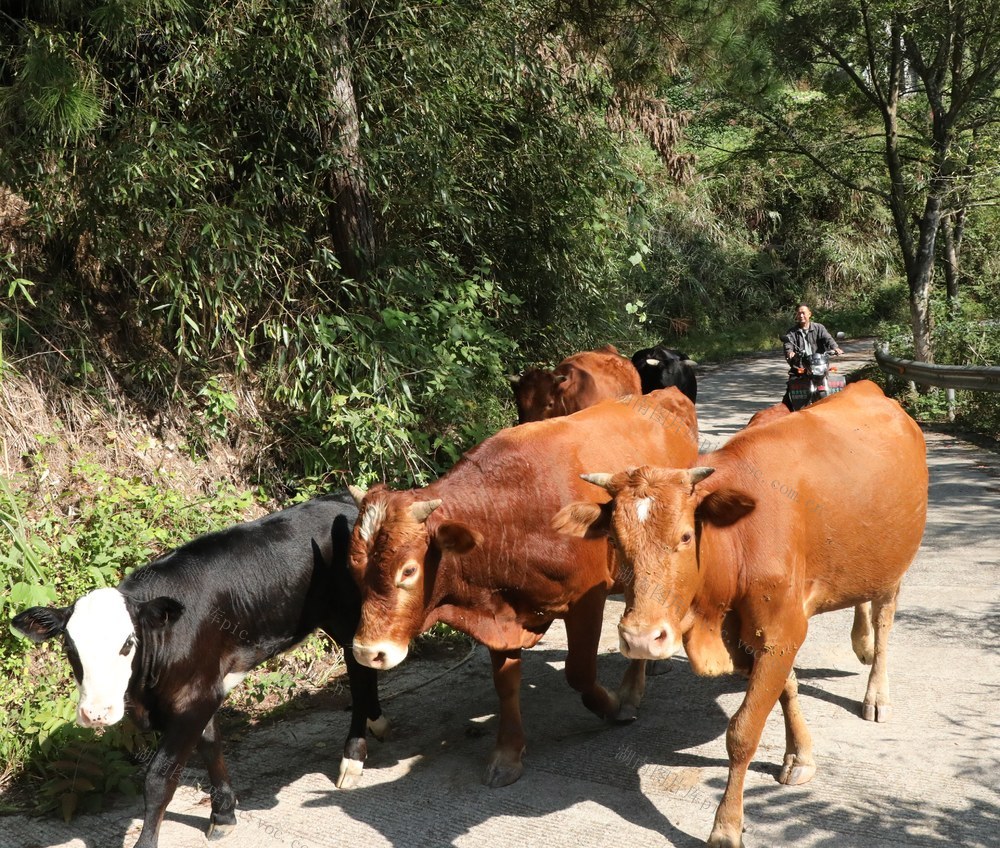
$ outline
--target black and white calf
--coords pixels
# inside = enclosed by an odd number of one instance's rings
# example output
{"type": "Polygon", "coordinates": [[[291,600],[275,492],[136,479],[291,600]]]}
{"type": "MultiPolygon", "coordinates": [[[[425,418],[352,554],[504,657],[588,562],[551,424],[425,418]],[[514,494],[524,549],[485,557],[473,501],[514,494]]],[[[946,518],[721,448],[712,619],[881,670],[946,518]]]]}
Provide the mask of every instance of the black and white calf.
{"type": "Polygon", "coordinates": [[[66,608],[36,607],[22,612],[12,621],[16,630],[37,642],[63,634],[66,651],[79,687],[78,723],[85,726],[107,726],[119,721],[128,710],[139,727],[161,731],[161,743],[149,766],[145,781],[145,819],[136,848],[156,848],[160,823],[190,754],[196,747],[205,758],[212,786],[210,838],[218,838],[234,827],[236,798],[224,763],[216,712],[229,691],[254,667],[299,642],[319,626],[343,647],[353,702],[352,719],[337,782],[338,788],[351,788],[360,777],[367,752],[366,730],[383,739],[389,727],[378,702],[376,672],[357,663],[350,648],[360,617],[360,595],[347,567],[351,531],[358,512],[352,496],[345,494],[316,499],[222,531],[203,535],[130,574],[117,588],[96,589],[66,608]]]}
{"type": "Polygon", "coordinates": [[[694,367],[698,364],[689,358],[686,353],[658,345],[635,352],[632,358],[633,365],[639,373],[643,394],[660,389],[675,386],[695,404],[697,396],[697,382],[694,367]]]}

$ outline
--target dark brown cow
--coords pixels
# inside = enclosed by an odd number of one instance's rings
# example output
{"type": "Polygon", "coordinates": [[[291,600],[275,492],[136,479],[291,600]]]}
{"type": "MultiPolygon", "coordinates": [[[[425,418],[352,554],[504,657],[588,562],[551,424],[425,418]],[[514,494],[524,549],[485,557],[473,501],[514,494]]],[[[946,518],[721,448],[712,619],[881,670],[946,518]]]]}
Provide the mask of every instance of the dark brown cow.
{"type": "Polygon", "coordinates": [[[550,372],[540,369],[530,369],[519,377],[510,377],[518,409],[518,423],[524,423],[568,415],[607,399],[642,394],[640,375],[628,359],[620,355],[614,345],[606,345],[600,349],[573,354],[563,360],[550,372]]]}
{"type": "Polygon", "coordinates": [[[593,466],[623,468],[650,461],[688,467],[698,454],[695,408],[674,388],[622,401],[606,401],[570,416],[505,429],[467,453],[449,473],[422,490],[392,491],[380,485],[366,494],[352,489],[361,506],[352,541],[352,567],[363,594],[362,620],[354,640],[354,655],[362,664],[379,669],[392,668],[406,656],[411,638],[441,621],[475,638],[489,648],[500,709],[497,743],[484,780],[491,786],[507,785],[521,776],[524,741],[519,702],[520,650],[535,645],[556,617],[564,619],[569,643],[565,672],[569,684],[582,694],[583,704],[602,718],[633,718],[644,686],[644,663],[632,663],[617,695],[608,692],[596,682],[596,657],[606,595],[616,587],[617,564],[604,539],[576,540],[554,533],[548,522],[560,506],[585,494],[591,488],[579,478],[580,472],[593,466]]]}
{"type": "Polygon", "coordinates": [[[738,670],[749,675],[748,693],[728,728],[729,779],[708,844],[720,848],[742,846],[743,782],[768,714],[779,697],[785,714],[786,752],[778,781],[787,784],[805,783],[815,774],[811,739],[798,705],[793,663],[806,634],[810,615],[870,602],[872,620],[859,615],[852,637],[859,656],[875,652],[862,712],[866,719],[884,721],[891,711],[886,672],[887,644],[901,579],[917,552],[925,525],[928,477],[924,440],[918,426],[874,384],[864,380],[804,410],[741,431],[719,450],[701,457],[702,467],[688,470],[646,467],[610,475],[589,475],[613,496],[607,504],[572,504],[555,517],[554,525],[574,534],[612,534],[623,562],[626,610],[619,627],[622,654],[634,658],[665,658],[684,647],[696,673],[712,675],[738,670]]]}
{"type": "Polygon", "coordinates": [[[531,368],[518,375],[508,375],[512,387],[518,412],[518,423],[542,420],[549,417],[555,406],[556,390],[559,383],[565,381],[566,377],[557,378],[554,371],[538,368],[531,368]]]}

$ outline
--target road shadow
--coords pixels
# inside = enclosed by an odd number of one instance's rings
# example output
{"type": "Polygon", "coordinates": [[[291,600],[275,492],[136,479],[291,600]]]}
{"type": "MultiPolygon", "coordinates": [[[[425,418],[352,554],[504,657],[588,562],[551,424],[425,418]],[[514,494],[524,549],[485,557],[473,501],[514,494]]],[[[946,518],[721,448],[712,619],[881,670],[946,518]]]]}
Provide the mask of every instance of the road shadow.
{"type": "MultiPolygon", "coordinates": [[[[693,848],[704,843],[677,829],[640,790],[640,771],[660,765],[674,767],[725,763],[685,754],[682,749],[724,736],[728,717],[706,692],[699,705],[670,715],[661,709],[667,703],[680,703],[679,690],[688,691],[693,677],[682,662],[671,662],[669,671],[650,680],[638,720],[628,725],[609,724],[588,713],[558,667],[565,659],[565,651],[538,648],[525,652],[521,710],[528,739],[524,776],[512,786],[490,789],[480,782],[495,739],[497,703],[485,649],[443,686],[432,688],[400,696],[393,710],[394,739],[374,749],[361,786],[350,792],[329,789],[311,792],[304,808],[338,807],[351,818],[370,827],[395,846],[449,845],[497,816],[544,817],[563,813],[581,800],[597,803],[632,823],[666,834],[674,845],[693,848]],[[408,762],[406,774],[387,782],[379,780],[378,770],[408,762]],[[655,746],[634,731],[645,724],[656,724],[655,746]]],[[[293,758],[291,770],[283,769],[279,780],[284,786],[318,770],[333,780],[335,770],[314,755],[293,758]]],[[[264,821],[278,800],[257,774],[254,789],[241,805],[264,821]]],[[[600,679],[610,687],[618,683],[628,662],[617,654],[603,654],[599,661],[600,679]]],[[[719,691],[729,691],[728,685],[720,682],[719,691]]]]}

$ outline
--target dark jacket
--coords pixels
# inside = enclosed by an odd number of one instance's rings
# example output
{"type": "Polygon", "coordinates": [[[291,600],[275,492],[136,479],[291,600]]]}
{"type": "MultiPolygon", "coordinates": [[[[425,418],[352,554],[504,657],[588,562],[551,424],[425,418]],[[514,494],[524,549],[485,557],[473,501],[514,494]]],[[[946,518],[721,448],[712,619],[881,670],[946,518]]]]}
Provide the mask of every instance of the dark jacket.
{"type": "Polygon", "coordinates": [[[807,331],[803,331],[797,326],[790,328],[782,338],[786,359],[789,352],[793,352],[799,355],[819,352],[820,353],[836,350],[838,346],[835,340],[822,324],[812,321],[807,331]]]}

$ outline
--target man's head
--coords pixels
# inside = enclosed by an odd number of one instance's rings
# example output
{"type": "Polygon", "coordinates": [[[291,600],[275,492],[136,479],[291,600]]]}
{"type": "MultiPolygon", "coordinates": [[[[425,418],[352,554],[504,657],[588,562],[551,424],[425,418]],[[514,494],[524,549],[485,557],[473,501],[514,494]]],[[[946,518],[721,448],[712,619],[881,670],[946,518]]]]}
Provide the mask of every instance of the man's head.
{"type": "Polygon", "coordinates": [[[794,315],[794,318],[797,326],[802,329],[808,329],[811,319],[812,314],[810,308],[805,303],[797,305],[794,315]]]}

